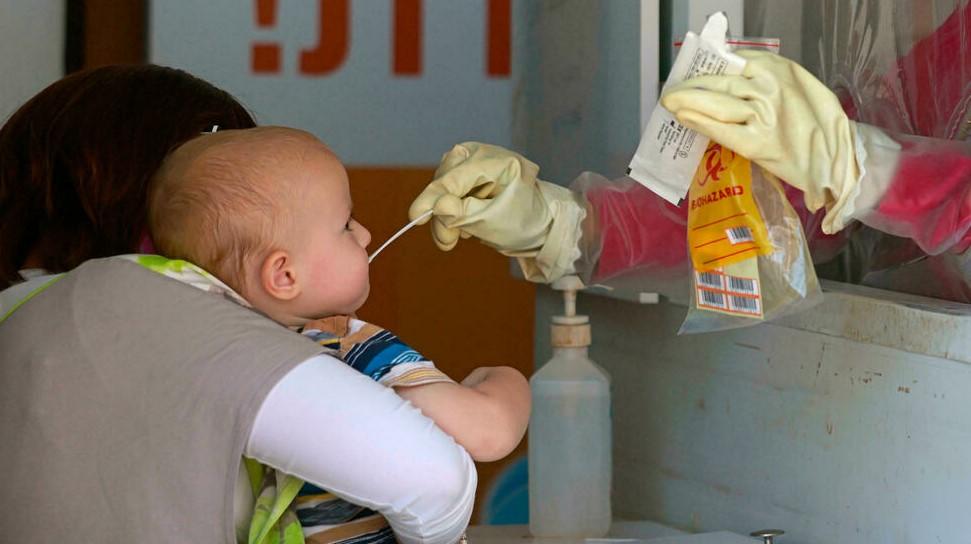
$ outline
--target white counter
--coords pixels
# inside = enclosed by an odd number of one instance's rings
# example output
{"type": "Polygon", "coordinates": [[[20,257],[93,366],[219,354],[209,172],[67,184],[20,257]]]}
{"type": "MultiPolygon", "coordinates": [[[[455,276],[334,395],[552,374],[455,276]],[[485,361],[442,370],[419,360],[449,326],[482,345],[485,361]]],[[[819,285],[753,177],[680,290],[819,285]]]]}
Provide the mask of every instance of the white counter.
{"type": "Polygon", "coordinates": [[[606,538],[594,539],[547,539],[535,538],[530,535],[526,525],[507,525],[473,526],[468,529],[467,534],[469,544],[506,544],[510,543],[523,544],[631,544],[643,542],[653,544],[751,544],[756,541],[751,538],[728,532],[719,532],[699,534],[689,534],[651,521],[617,521],[611,528],[610,534],[606,538]]]}

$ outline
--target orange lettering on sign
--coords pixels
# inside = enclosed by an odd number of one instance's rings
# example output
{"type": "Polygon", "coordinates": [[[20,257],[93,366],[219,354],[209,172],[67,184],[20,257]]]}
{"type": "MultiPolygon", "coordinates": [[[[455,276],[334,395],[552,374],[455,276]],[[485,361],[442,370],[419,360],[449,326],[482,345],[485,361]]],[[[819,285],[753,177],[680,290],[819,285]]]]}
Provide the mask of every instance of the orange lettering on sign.
{"type": "Polygon", "coordinates": [[[488,9],[486,34],[487,46],[487,74],[492,77],[506,77],[510,76],[511,54],[511,9],[510,0],[488,0],[488,9]]]}
{"type": "Polygon", "coordinates": [[[313,48],[300,51],[299,70],[302,74],[319,76],[335,71],[341,66],[346,58],[349,47],[349,23],[350,13],[349,0],[319,0],[318,37],[318,44],[313,48]]]}
{"type": "MultiPolygon", "coordinates": [[[[270,42],[257,42],[251,46],[251,68],[254,73],[279,73],[281,68],[281,49],[279,44],[270,42]]],[[[257,26],[261,28],[266,28],[274,26],[276,21],[277,0],[257,0],[255,5],[257,26]]]]}
{"type": "Polygon", "coordinates": [[[420,74],[422,69],[422,0],[395,0],[394,6],[393,71],[395,75],[411,76],[420,74]]]}
{"type": "MultiPolygon", "coordinates": [[[[317,42],[314,47],[300,51],[298,66],[301,74],[312,76],[322,76],[337,71],[345,62],[350,50],[350,0],[318,0],[317,42]]],[[[397,76],[416,76],[423,72],[423,0],[394,0],[392,29],[392,73],[397,76]]],[[[511,70],[511,0],[486,0],[485,56],[487,76],[497,78],[509,77],[511,70]]],[[[258,74],[279,74],[282,69],[282,47],[278,42],[258,41],[251,44],[250,62],[252,72],[258,74]]],[[[277,19],[278,0],[255,0],[256,26],[261,29],[270,29],[276,25],[277,19]]]]}

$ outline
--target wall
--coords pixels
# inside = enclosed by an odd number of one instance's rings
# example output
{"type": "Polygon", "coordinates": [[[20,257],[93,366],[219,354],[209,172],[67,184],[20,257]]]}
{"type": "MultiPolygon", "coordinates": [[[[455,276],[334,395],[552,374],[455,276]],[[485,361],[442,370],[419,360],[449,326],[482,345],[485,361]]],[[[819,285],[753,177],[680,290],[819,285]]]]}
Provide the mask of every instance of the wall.
{"type": "Polygon", "coordinates": [[[83,26],[81,66],[73,68],[89,68],[109,64],[145,62],[145,26],[147,14],[146,0],[128,0],[121,2],[114,0],[69,0],[83,5],[80,15],[83,19],[83,26]]]}
{"type": "Polygon", "coordinates": [[[0,51],[4,52],[0,57],[0,72],[3,76],[0,80],[0,123],[6,120],[11,113],[25,101],[48,84],[59,78],[63,73],[65,8],[64,2],[56,0],[40,0],[29,2],[14,0],[0,0],[0,51]]]}
{"type": "Polygon", "coordinates": [[[432,166],[454,143],[474,139],[508,146],[510,134],[513,58],[510,52],[513,28],[509,0],[455,2],[448,0],[326,0],[302,2],[214,0],[206,2],[172,0],[150,3],[149,59],[153,62],[178,66],[231,91],[251,108],[260,123],[299,126],[317,134],[350,166],[432,166]]]}
{"type": "Polygon", "coordinates": [[[623,175],[637,146],[640,133],[640,97],[642,92],[655,93],[656,89],[641,89],[640,58],[640,0],[619,0],[608,2],[534,0],[515,4],[517,22],[522,20],[523,30],[518,33],[514,51],[521,52],[522,77],[515,99],[513,141],[515,146],[540,166],[542,179],[567,185],[584,170],[598,172],[608,177],[623,175]]]}
{"type": "MultiPolygon", "coordinates": [[[[692,531],[728,530],[744,534],[767,526],[786,530],[785,543],[798,544],[845,541],[874,542],[963,542],[971,527],[966,511],[971,498],[971,423],[967,391],[971,386],[971,306],[829,283],[823,305],[781,322],[731,332],[682,337],[675,336],[686,309],[673,304],[641,305],[581,293],[578,310],[591,316],[594,340],[590,355],[612,375],[614,427],[614,511],[621,518],[650,520],[692,531]]],[[[546,329],[552,312],[561,310],[560,295],[543,288],[537,296],[537,362],[550,359],[546,329]]]]}

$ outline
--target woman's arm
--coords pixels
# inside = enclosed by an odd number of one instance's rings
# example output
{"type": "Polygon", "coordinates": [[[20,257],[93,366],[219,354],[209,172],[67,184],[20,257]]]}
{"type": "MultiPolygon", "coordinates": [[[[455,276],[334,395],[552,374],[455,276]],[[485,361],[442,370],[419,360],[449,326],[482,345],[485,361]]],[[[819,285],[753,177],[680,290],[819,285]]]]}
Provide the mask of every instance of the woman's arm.
{"type": "Polygon", "coordinates": [[[394,392],[329,356],[321,355],[310,359],[293,369],[272,389],[259,410],[246,448],[245,455],[319,486],[348,501],[374,509],[386,517],[400,543],[452,544],[460,538],[470,519],[477,481],[475,467],[468,453],[429,419],[394,392]]]}

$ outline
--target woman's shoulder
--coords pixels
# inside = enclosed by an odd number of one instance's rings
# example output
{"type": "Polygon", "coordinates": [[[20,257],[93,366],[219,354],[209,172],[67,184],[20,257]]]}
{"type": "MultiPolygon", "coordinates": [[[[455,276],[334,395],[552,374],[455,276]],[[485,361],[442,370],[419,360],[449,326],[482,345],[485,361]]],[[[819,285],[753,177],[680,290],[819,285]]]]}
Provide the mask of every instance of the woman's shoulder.
{"type": "Polygon", "coordinates": [[[256,364],[261,361],[273,371],[282,362],[289,364],[302,361],[322,352],[323,348],[256,311],[238,303],[220,289],[208,290],[205,285],[192,285],[135,260],[112,257],[88,261],[66,274],[18,308],[3,325],[10,334],[36,336],[39,332],[106,357],[159,353],[175,359],[188,361],[231,360],[256,364]]]}
{"type": "Polygon", "coordinates": [[[249,303],[240,295],[216,276],[191,262],[179,259],[170,259],[161,255],[145,254],[127,254],[89,261],[85,264],[98,264],[121,270],[131,269],[120,263],[131,263],[143,269],[199,290],[221,296],[245,307],[250,307],[249,303]]]}
{"type": "Polygon", "coordinates": [[[148,346],[157,340],[158,349],[182,353],[187,357],[197,353],[233,352],[240,358],[303,360],[323,351],[316,344],[234,299],[234,293],[206,280],[205,272],[193,265],[165,263],[160,260],[113,257],[88,261],[66,275],[50,289],[59,291],[39,311],[48,316],[60,311],[69,313],[67,326],[83,336],[106,338],[116,334],[148,346]],[[185,278],[194,278],[195,284],[185,278]]]}
{"type": "Polygon", "coordinates": [[[101,312],[108,311],[141,314],[147,311],[157,319],[189,321],[231,319],[243,326],[253,326],[300,337],[250,307],[246,301],[217,278],[194,264],[184,261],[167,259],[157,255],[122,255],[87,261],[64,276],[58,283],[64,290],[70,290],[70,303],[78,311],[101,312]]]}
{"type": "MultiPolygon", "coordinates": [[[[159,255],[129,254],[89,260],[68,274],[85,283],[98,292],[110,291],[134,288],[136,283],[146,289],[150,283],[153,289],[180,289],[173,286],[179,285],[201,291],[219,299],[224,299],[244,308],[251,308],[250,304],[240,295],[214,275],[195,264],[184,260],[170,259],[159,255]]],[[[202,303],[210,299],[203,297],[193,297],[202,303]]]]}

